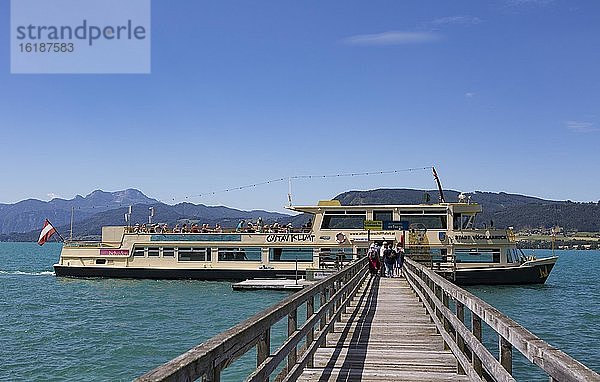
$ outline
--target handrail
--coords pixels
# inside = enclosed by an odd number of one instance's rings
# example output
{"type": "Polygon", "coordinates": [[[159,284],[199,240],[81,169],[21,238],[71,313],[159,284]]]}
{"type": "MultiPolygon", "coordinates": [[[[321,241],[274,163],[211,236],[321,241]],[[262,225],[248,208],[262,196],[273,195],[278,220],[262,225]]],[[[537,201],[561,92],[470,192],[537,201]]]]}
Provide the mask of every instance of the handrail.
{"type": "Polygon", "coordinates": [[[253,381],[268,380],[279,364],[287,358],[287,365],[277,377],[282,378],[298,375],[306,365],[312,365],[314,352],[325,340],[326,333],[334,329],[334,323],[339,320],[349,302],[367,276],[367,258],[361,258],[346,268],[292,295],[278,303],[210,339],[140,377],[135,381],[187,381],[202,378],[206,381],[219,381],[221,372],[235,360],[256,346],[257,350],[257,368],[247,379],[253,381]],[[270,345],[271,327],[287,315],[288,318],[288,339],[271,355],[270,345]],[[306,320],[302,326],[298,328],[297,311],[302,304],[306,304],[306,320]],[[307,339],[302,354],[298,354],[297,346],[303,339],[307,339]],[[319,295],[319,309],[315,312],[315,298],[319,295]]]}
{"type": "Polygon", "coordinates": [[[600,381],[600,375],[565,353],[547,343],[484,301],[447,280],[426,267],[407,258],[405,262],[405,273],[407,280],[423,302],[443,337],[445,342],[445,347],[449,347],[458,359],[461,371],[473,378],[472,369],[480,376],[485,376],[497,381],[515,381],[512,377],[512,347],[516,348],[532,363],[538,366],[549,375],[551,381],[571,382],[582,381],[600,381]],[[498,334],[499,342],[499,361],[481,343],[482,320],[498,334]],[[471,311],[472,331],[464,325],[464,307],[471,311]],[[454,302],[455,312],[450,309],[450,301],[454,302]]]}

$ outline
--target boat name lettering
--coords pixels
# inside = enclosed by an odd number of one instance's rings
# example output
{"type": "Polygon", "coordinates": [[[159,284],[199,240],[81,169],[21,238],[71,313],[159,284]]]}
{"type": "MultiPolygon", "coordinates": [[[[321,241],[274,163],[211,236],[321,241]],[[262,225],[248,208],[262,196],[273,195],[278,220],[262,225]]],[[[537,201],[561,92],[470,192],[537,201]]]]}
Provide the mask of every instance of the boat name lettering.
{"type": "Polygon", "coordinates": [[[482,235],[479,234],[475,235],[457,235],[453,238],[456,240],[462,241],[477,240],[505,240],[508,238],[507,235],[482,235]]]}
{"type": "Polygon", "coordinates": [[[103,256],[128,256],[129,254],[129,250],[125,249],[100,249],[100,255],[103,256]]]}
{"type": "Polygon", "coordinates": [[[287,242],[308,241],[313,242],[316,235],[308,234],[269,234],[266,238],[266,242],[270,243],[275,242],[287,242]]]}
{"type": "MultiPolygon", "coordinates": [[[[371,236],[380,235],[395,235],[395,231],[371,231],[370,234],[371,236]]],[[[350,231],[349,236],[365,236],[369,233],[366,230],[365,231],[355,232],[351,232],[350,231]]]]}

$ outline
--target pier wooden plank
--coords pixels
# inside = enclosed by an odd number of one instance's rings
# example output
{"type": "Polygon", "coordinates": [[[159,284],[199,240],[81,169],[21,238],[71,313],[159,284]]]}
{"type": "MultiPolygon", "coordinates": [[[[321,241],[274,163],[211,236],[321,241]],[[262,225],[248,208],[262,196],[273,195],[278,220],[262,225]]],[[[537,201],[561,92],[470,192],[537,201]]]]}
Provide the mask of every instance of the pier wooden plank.
{"type": "Polygon", "coordinates": [[[304,381],[400,381],[469,381],[468,376],[457,374],[457,361],[453,354],[444,348],[442,339],[422,304],[404,279],[394,278],[382,278],[373,283],[366,283],[349,305],[340,322],[335,324],[333,332],[328,334],[325,346],[317,350],[314,356],[314,366],[305,370],[299,380],[304,381]]]}

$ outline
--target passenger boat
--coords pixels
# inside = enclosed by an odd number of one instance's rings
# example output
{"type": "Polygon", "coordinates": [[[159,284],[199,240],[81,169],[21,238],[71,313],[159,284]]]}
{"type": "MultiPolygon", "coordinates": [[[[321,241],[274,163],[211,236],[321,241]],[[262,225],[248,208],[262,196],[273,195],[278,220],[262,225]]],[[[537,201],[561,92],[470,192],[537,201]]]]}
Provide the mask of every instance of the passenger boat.
{"type": "Polygon", "coordinates": [[[556,256],[540,259],[525,256],[516,246],[515,237],[511,230],[475,227],[476,216],[482,210],[480,205],[463,199],[455,203],[446,203],[443,199],[439,203],[411,205],[363,205],[343,206],[336,200],[322,201],[312,206],[289,206],[290,211],[311,215],[311,225],[298,229],[287,228],[285,232],[247,232],[235,231],[194,233],[144,232],[124,226],[103,227],[101,242],[93,243],[66,242],[62,249],[59,261],[54,267],[56,276],[223,280],[241,280],[249,278],[317,277],[351,260],[365,255],[372,242],[402,243],[407,256],[429,264],[441,274],[461,285],[480,284],[532,284],[545,282],[557,260],[556,256]]]}

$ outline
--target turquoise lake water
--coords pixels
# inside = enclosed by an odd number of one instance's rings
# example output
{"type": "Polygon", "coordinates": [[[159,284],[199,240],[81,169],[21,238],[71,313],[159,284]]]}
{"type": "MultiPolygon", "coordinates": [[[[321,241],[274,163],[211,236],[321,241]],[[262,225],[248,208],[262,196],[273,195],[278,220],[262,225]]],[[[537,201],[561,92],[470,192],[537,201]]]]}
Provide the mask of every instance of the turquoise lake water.
{"type": "MultiPolygon", "coordinates": [[[[52,265],[58,258],[61,246],[51,242],[41,247],[34,243],[0,243],[0,378],[12,381],[47,380],[109,381],[130,380],[159,365],[287,296],[285,292],[264,291],[250,292],[233,292],[229,282],[175,281],[58,278],[53,275],[52,265]]],[[[469,289],[541,337],[597,371],[600,365],[600,251],[559,251],[560,259],[546,284],[541,286],[473,287],[469,289]]],[[[224,381],[241,381],[255,363],[254,354],[249,354],[233,364],[222,377],[224,381]]],[[[548,381],[541,372],[515,356],[515,374],[519,381],[548,381]]],[[[283,324],[274,329],[274,344],[281,338],[284,329],[283,324]]],[[[496,340],[484,332],[486,341],[493,344],[496,340]]],[[[550,253],[542,251],[535,251],[539,258],[550,253]]]]}

